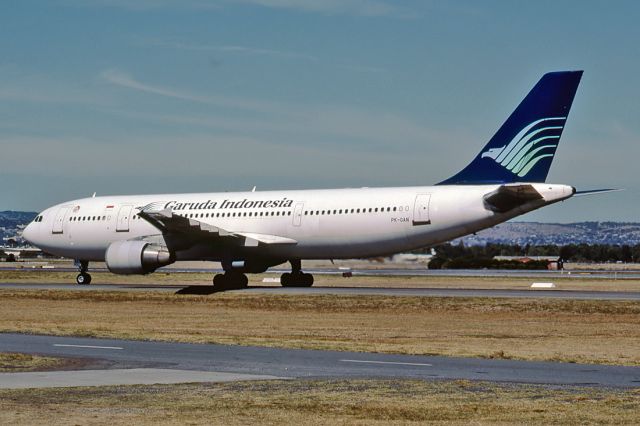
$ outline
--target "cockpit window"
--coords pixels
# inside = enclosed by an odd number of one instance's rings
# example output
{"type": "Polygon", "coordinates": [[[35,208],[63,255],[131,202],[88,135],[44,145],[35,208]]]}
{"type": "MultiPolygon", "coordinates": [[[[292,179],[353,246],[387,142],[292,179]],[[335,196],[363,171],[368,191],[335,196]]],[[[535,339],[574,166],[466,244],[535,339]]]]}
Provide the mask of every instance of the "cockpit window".
{"type": "Polygon", "coordinates": [[[34,220],[34,222],[42,222],[43,217],[42,215],[38,215],[34,220]]]}

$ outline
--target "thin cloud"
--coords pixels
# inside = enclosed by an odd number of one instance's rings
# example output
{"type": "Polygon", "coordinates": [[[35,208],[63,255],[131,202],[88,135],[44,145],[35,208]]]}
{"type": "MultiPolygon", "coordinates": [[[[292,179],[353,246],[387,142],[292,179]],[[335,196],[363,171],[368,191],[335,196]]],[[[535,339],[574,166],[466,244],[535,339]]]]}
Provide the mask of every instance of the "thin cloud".
{"type": "Polygon", "coordinates": [[[341,64],[336,67],[339,68],[359,73],[364,73],[381,74],[388,73],[388,70],[384,68],[369,66],[352,65],[346,64],[341,64]]]}
{"type": "Polygon", "coordinates": [[[370,17],[381,17],[386,16],[401,17],[405,17],[409,15],[407,12],[385,1],[379,0],[324,0],[320,1],[316,0],[233,0],[233,3],[242,3],[261,6],[270,8],[287,9],[313,13],[320,13],[330,15],[336,15],[341,14],[370,17]]]}
{"type": "Polygon", "coordinates": [[[113,84],[119,86],[157,95],[195,102],[208,104],[213,103],[211,99],[191,94],[184,93],[165,88],[149,85],[141,82],[121,71],[112,69],[101,72],[101,77],[108,82],[113,84]]]}
{"type": "Polygon", "coordinates": [[[208,10],[241,5],[256,6],[274,9],[292,10],[307,13],[317,13],[327,15],[345,15],[369,17],[388,17],[405,18],[415,16],[412,12],[384,0],[134,0],[66,0],[65,3],[84,7],[88,6],[115,7],[136,11],[141,11],[157,9],[208,10]]]}
{"type": "Polygon", "coordinates": [[[147,41],[142,43],[143,45],[150,46],[182,50],[227,53],[233,53],[250,55],[269,56],[281,58],[301,59],[313,62],[318,62],[319,58],[315,56],[308,54],[286,51],[271,49],[259,48],[236,45],[205,45],[193,44],[175,41],[167,41],[157,40],[155,41],[147,41]]]}
{"type": "MultiPolygon", "coordinates": [[[[317,63],[322,62],[320,58],[310,54],[287,51],[272,49],[259,48],[237,45],[212,45],[194,44],[177,41],[156,40],[139,41],[139,45],[181,50],[207,52],[227,53],[276,57],[282,59],[304,60],[313,63],[317,63]]],[[[360,73],[383,74],[389,71],[383,68],[373,66],[346,64],[340,64],[334,65],[328,64],[328,66],[353,72],[360,73]]]]}
{"type": "MultiPolygon", "coordinates": [[[[273,114],[283,113],[281,107],[275,103],[231,98],[220,96],[201,96],[160,86],[152,85],[137,80],[128,74],[119,70],[113,69],[101,72],[100,77],[109,83],[114,85],[142,92],[170,98],[199,103],[220,107],[246,110],[264,113],[273,114]]],[[[290,111],[284,111],[286,114],[290,111]]]]}

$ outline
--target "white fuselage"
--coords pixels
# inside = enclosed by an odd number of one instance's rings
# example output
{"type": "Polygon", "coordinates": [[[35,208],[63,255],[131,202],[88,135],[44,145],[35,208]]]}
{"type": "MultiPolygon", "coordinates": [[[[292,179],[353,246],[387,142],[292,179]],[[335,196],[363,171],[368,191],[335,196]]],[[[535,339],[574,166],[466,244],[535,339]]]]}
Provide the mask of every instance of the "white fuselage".
{"type": "Polygon", "coordinates": [[[170,209],[173,214],[184,216],[232,232],[272,236],[295,240],[294,244],[268,244],[257,247],[230,249],[205,240],[193,242],[175,253],[176,260],[232,260],[255,256],[283,259],[323,259],[368,257],[389,254],[433,245],[492,226],[527,212],[573,196],[573,187],[535,182],[532,186],[542,195],[542,199],[529,202],[505,213],[496,213],[487,207],[483,197],[497,189],[499,185],[472,185],[316,190],[117,196],[102,196],[71,201],[54,206],[44,211],[40,222],[32,222],[24,231],[25,238],[45,251],[56,255],[91,261],[104,260],[106,250],[111,243],[124,240],[151,239],[163,244],[163,233],[147,221],[137,216],[138,208],[152,204],[156,209],[170,209]]]}

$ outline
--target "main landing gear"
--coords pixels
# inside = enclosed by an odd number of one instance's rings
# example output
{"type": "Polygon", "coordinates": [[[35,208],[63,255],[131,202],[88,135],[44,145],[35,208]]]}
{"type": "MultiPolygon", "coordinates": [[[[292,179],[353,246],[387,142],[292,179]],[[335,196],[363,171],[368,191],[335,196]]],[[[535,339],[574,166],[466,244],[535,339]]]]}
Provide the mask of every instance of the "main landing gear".
{"type": "Polygon", "coordinates": [[[312,287],[314,280],[313,275],[306,273],[301,272],[301,262],[298,258],[297,260],[291,260],[292,272],[282,274],[280,280],[282,287],[312,287]]]}
{"type": "Polygon", "coordinates": [[[224,290],[242,289],[248,287],[248,279],[246,275],[240,272],[232,270],[228,270],[223,274],[218,274],[214,276],[213,281],[214,287],[215,289],[224,290]]]}
{"type": "Polygon", "coordinates": [[[76,260],[75,263],[80,273],[76,276],[76,281],[78,285],[87,285],[91,283],[91,275],[87,273],[88,267],[88,261],[76,260]]]}

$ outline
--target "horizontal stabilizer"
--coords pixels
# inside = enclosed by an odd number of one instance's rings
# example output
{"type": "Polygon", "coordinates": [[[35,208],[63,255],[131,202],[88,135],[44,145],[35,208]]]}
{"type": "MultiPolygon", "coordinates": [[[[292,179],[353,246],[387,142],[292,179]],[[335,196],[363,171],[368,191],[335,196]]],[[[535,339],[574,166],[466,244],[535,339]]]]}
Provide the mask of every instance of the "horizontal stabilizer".
{"type": "Polygon", "coordinates": [[[583,196],[599,194],[611,192],[617,192],[625,190],[623,189],[594,189],[596,190],[592,190],[576,191],[574,195],[575,196],[583,196]]]}
{"type": "Polygon", "coordinates": [[[541,194],[531,185],[527,184],[519,184],[515,185],[503,185],[494,191],[484,196],[484,200],[486,205],[490,210],[501,213],[506,212],[526,203],[534,200],[538,200],[543,198],[541,194]]]}

